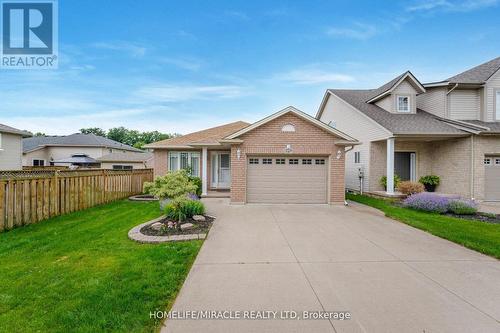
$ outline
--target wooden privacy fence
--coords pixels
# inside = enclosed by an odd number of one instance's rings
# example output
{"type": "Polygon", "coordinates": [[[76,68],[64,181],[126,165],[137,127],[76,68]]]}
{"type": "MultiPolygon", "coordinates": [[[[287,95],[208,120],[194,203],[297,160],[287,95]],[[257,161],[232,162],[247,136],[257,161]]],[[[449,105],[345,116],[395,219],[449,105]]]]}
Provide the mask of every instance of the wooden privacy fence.
{"type": "Polygon", "coordinates": [[[148,169],[124,171],[102,170],[26,171],[14,171],[0,172],[0,232],[6,230],[47,219],[56,216],[84,209],[130,196],[141,193],[144,182],[153,180],[153,169],[148,169]]]}

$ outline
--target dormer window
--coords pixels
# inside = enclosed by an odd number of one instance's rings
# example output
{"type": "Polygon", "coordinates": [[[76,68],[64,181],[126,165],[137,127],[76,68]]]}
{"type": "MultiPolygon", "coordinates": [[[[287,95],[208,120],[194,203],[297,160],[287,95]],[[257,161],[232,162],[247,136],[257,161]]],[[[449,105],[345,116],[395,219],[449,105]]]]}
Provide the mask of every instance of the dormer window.
{"type": "Polygon", "coordinates": [[[397,96],[396,105],[397,112],[410,112],[410,100],[409,96],[397,96]]]}

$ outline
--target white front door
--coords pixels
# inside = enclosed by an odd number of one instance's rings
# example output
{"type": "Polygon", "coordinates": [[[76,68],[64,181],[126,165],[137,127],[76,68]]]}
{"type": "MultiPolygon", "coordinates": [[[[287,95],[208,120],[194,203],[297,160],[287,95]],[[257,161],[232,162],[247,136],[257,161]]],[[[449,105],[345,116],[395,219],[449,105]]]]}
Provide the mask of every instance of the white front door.
{"type": "Polygon", "coordinates": [[[230,168],[230,153],[226,152],[213,152],[211,157],[212,167],[211,166],[212,172],[212,188],[230,188],[231,177],[230,168]]]}

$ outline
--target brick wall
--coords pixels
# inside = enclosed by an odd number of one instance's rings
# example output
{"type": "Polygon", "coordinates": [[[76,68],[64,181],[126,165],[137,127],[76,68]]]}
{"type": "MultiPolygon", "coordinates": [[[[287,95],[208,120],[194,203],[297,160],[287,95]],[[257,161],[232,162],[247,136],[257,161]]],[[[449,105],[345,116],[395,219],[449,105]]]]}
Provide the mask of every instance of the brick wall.
{"type": "Polygon", "coordinates": [[[232,176],[231,199],[232,203],[242,203],[246,202],[246,183],[247,155],[257,155],[261,154],[276,155],[292,155],[301,156],[308,155],[325,156],[329,157],[330,165],[330,170],[329,199],[331,203],[340,203],[344,201],[344,147],[334,145],[335,137],[331,134],[292,114],[288,113],[261,126],[239,137],[245,142],[232,146],[231,153],[232,176]],[[294,124],[296,132],[282,132],[281,129],[285,124],[294,124]],[[291,144],[292,152],[287,154],[285,150],[287,144],[291,144]],[[340,159],[336,158],[338,150],[342,150],[342,154],[340,159]],[[241,149],[241,158],[237,159],[237,150],[241,149]]]}
{"type": "Polygon", "coordinates": [[[166,174],[168,170],[168,150],[164,149],[156,149],[153,151],[154,157],[154,177],[162,176],[166,174]]]}
{"type": "MultiPolygon", "coordinates": [[[[458,138],[446,140],[428,142],[416,141],[412,142],[404,141],[396,141],[395,146],[395,151],[411,151],[417,153],[417,165],[416,176],[417,180],[422,176],[433,174],[440,176],[442,182],[436,190],[443,193],[456,194],[465,197],[470,197],[470,138],[458,138]]],[[[379,183],[380,178],[386,174],[386,141],[371,142],[370,157],[371,176],[370,181],[370,191],[384,190],[379,183]]],[[[480,153],[476,153],[476,160],[478,161],[480,153]]],[[[482,179],[484,179],[484,167],[482,179]]]]}

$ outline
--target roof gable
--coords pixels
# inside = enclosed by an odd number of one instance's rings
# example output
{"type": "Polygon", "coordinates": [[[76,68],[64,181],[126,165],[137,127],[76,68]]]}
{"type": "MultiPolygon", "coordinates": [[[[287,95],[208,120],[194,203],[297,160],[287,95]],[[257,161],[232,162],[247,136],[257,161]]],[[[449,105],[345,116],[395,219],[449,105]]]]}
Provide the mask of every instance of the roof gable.
{"type": "Polygon", "coordinates": [[[241,121],[231,123],[207,129],[168,139],[149,144],[144,146],[146,148],[157,148],[180,147],[185,147],[193,144],[197,145],[208,144],[218,145],[220,140],[228,135],[237,131],[250,125],[248,123],[241,121]]]}
{"type": "Polygon", "coordinates": [[[422,110],[418,109],[416,113],[412,114],[400,114],[388,112],[375,104],[366,103],[367,97],[371,94],[372,90],[335,90],[331,89],[327,92],[336,96],[352,106],[356,110],[367,116],[395,135],[409,134],[428,135],[434,134],[445,135],[457,135],[466,134],[465,132],[453,126],[442,121],[435,116],[422,110]]]}
{"type": "Polygon", "coordinates": [[[447,79],[446,81],[450,83],[477,84],[483,84],[498,71],[500,70],[500,56],[494,59],[458,74],[447,79]]]}
{"type": "Polygon", "coordinates": [[[240,130],[224,138],[226,140],[231,140],[236,139],[244,134],[249,132],[265,124],[286,114],[291,113],[308,122],[315,126],[320,128],[329,133],[349,142],[353,143],[357,143],[357,140],[342,132],[338,130],[333,128],[313,117],[291,106],[290,106],[256,122],[251,125],[240,130]]]}
{"type": "Polygon", "coordinates": [[[425,88],[411,72],[407,71],[393,79],[387,83],[376,89],[372,90],[370,95],[368,96],[367,103],[372,103],[377,101],[392,93],[400,84],[406,80],[408,80],[418,93],[422,93],[425,92],[425,88]]]}

